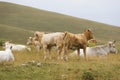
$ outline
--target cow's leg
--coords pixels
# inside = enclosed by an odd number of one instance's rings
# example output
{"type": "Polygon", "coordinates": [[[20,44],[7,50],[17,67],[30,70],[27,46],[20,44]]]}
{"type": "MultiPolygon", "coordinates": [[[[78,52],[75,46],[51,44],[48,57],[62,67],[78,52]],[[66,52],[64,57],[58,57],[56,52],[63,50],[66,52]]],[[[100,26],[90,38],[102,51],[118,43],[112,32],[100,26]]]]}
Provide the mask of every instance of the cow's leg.
{"type": "Polygon", "coordinates": [[[41,46],[36,45],[36,46],[38,53],[40,52],[40,48],[39,47],[41,46]]]}
{"type": "Polygon", "coordinates": [[[80,48],[77,49],[78,61],[80,58],[80,48]]]}
{"type": "Polygon", "coordinates": [[[43,46],[44,52],[44,61],[46,61],[47,57],[47,46],[43,46]]]}
{"type": "Polygon", "coordinates": [[[67,57],[68,53],[68,47],[65,47],[64,54],[63,58],[64,58],[65,61],[68,61],[68,55],[67,57]]]}
{"type": "Polygon", "coordinates": [[[48,49],[49,59],[51,60],[52,59],[51,52],[51,48],[48,49]]]}
{"type": "Polygon", "coordinates": [[[83,49],[84,55],[85,60],[87,60],[86,55],[86,47],[85,45],[83,49]]]}
{"type": "Polygon", "coordinates": [[[62,58],[61,54],[62,50],[61,48],[58,48],[58,60],[62,59],[62,58]]]}

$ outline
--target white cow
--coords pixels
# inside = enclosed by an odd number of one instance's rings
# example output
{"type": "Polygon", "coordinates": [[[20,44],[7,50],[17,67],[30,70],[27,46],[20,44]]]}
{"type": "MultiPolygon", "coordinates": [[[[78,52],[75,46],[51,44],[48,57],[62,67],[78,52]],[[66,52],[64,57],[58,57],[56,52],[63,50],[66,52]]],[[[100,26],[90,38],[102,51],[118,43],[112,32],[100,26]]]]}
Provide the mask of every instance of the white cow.
{"type": "Polygon", "coordinates": [[[11,61],[14,62],[14,56],[11,50],[12,49],[12,45],[6,45],[5,47],[5,51],[0,51],[0,63],[7,62],[11,61]]]}
{"type": "MultiPolygon", "coordinates": [[[[86,55],[89,56],[95,56],[108,55],[110,53],[116,53],[117,55],[117,51],[115,47],[115,41],[113,42],[109,41],[111,42],[108,42],[108,43],[104,45],[100,45],[92,47],[87,47],[86,50],[86,55]]],[[[70,54],[70,56],[74,56],[77,55],[77,51],[74,51],[74,52],[70,54]]],[[[84,56],[83,51],[83,49],[80,49],[80,56],[84,56]]]]}
{"type": "Polygon", "coordinates": [[[12,50],[14,51],[18,51],[25,50],[25,49],[29,51],[31,51],[31,48],[24,45],[19,44],[15,44],[11,43],[8,41],[6,42],[5,43],[5,47],[8,45],[12,45],[12,50]]]}
{"type": "Polygon", "coordinates": [[[44,34],[41,39],[41,43],[44,50],[44,60],[46,60],[48,54],[49,56],[50,54],[50,60],[51,58],[51,48],[54,46],[56,46],[58,50],[57,49],[58,53],[58,59],[60,59],[60,56],[62,51],[63,45],[62,46],[63,41],[64,33],[60,32],[58,32],[54,33],[44,34]]]}

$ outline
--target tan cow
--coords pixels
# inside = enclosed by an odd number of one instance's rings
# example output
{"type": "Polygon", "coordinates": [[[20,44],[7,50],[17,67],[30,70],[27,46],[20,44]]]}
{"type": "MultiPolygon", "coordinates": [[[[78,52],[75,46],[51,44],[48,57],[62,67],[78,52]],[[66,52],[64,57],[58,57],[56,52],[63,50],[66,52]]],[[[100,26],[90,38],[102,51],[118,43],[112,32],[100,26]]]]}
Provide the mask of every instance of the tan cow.
{"type": "Polygon", "coordinates": [[[39,52],[42,46],[41,45],[39,41],[34,38],[36,37],[29,37],[27,41],[27,45],[33,45],[37,48],[38,52],[39,52]]]}
{"type": "Polygon", "coordinates": [[[92,31],[88,29],[89,30],[85,30],[84,33],[80,34],[74,34],[69,32],[65,32],[64,41],[64,56],[66,60],[68,60],[67,55],[68,54],[68,50],[73,47],[76,47],[77,48],[78,58],[79,59],[80,52],[80,48],[83,49],[84,53],[85,60],[87,60],[86,57],[86,49],[88,40],[93,39],[93,35],[92,31]]]}

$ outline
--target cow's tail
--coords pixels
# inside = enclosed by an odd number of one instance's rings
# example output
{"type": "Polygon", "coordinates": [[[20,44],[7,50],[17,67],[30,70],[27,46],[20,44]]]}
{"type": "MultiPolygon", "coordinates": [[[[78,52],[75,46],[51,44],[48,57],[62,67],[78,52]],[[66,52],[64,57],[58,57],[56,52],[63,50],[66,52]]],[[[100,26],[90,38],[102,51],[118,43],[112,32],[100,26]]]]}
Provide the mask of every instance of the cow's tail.
{"type": "Polygon", "coordinates": [[[64,33],[63,41],[65,39],[68,32],[66,30],[64,33]]]}

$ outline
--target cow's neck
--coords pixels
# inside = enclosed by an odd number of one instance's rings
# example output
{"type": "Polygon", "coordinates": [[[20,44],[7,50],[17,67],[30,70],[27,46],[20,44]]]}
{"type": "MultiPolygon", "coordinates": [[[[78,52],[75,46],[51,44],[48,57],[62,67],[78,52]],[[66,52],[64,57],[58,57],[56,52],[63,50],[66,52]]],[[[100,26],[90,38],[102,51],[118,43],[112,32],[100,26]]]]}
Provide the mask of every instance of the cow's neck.
{"type": "Polygon", "coordinates": [[[84,32],[84,36],[85,36],[87,41],[90,40],[89,35],[87,32],[84,32]]]}

